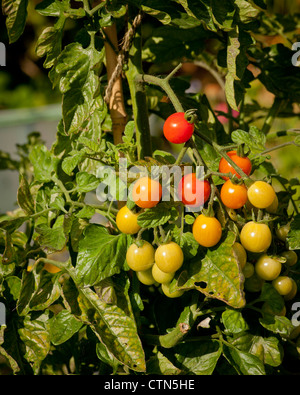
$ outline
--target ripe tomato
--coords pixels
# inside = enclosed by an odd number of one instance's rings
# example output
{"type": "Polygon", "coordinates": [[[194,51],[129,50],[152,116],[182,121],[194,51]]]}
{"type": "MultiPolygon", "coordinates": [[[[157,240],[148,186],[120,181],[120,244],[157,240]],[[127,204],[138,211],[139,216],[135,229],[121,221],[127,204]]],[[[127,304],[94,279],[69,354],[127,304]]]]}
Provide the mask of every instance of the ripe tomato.
{"type": "Polygon", "coordinates": [[[191,173],[182,177],[178,185],[177,193],[179,198],[183,203],[184,205],[192,207],[198,207],[203,205],[208,199],[210,195],[211,190],[210,183],[206,180],[200,180],[197,178],[195,173],[191,173]]]}
{"type": "Polygon", "coordinates": [[[185,118],[184,112],[178,112],[169,116],[166,120],[163,127],[163,132],[166,139],[172,143],[179,144],[184,143],[190,139],[194,131],[194,124],[188,122],[185,118]]]}
{"type": "Polygon", "coordinates": [[[196,241],[201,245],[205,247],[211,247],[217,244],[221,238],[222,234],[222,228],[220,222],[214,217],[210,217],[203,215],[205,214],[200,214],[194,222],[192,230],[193,235],[196,241]]]}
{"type": "Polygon", "coordinates": [[[125,205],[118,212],[116,218],[116,222],[117,226],[120,231],[121,232],[127,234],[134,234],[138,232],[141,228],[138,224],[137,222],[138,214],[134,213],[125,205]]]}
{"type": "Polygon", "coordinates": [[[276,196],[275,192],[272,186],[269,184],[263,181],[255,181],[248,189],[248,197],[249,201],[254,207],[262,209],[269,207],[273,203],[276,196]]]}
{"type": "Polygon", "coordinates": [[[233,184],[229,178],[223,185],[220,192],[221,199],[224,205],[229,208],[234,209],[238,209],[242,207],[246,203],[248,198],[247,195],[247,189],[245,185],[243,184],[233,184]]]}
{"type": "Polygon", "coordinates": [[[155,262],[160,270],[166,273],[172,273],[179,269],[182,265],[184,260],[184,256],[181,247],[176,243],[171,241],[170,243],[160,245],[155,252],[155,262]]]}
{"type": "Polygon", "coordinates": [[[281,272],[282,266],[279,260],[271,257],[266,254],[264,254],[260,256],[255,265],[255,270],[258,276],[263,279],[269,281],[271,281],[277,278],[281,272]]]}
{"type": "Polygon", "coordinates": [[[162,186],[158,181],[154,180],[146,176],[139,179],[134,183],[132,191],[132,199],[136,205],[142,208],[151,208],[157,205],[161,199],[162,195],[162,186]]]}
{"type": "Polygon", "coordinates": [[[143,241],[143,244],[140,246],[134,243],[128,248],[126,255],[126,260],[128,265],[132,270],[137,271],[144,271],[152,267],[154,263],[154,257],[155,251],[152,245],[148,241],[143,241]]]}
{"type": "MultiPolygon", "coordinates": [[[[250,174],[252,169],[252,165],[250,159],[247,157],[242,157],[238,156],[236,151],[234,150],[232,151],[227,152],[227,154],[243,171],[246,175],[250,174]]],[[[241,177],[240,176],[227,161],[226,159],[222,157],[219,163],[219,172],[224,173],[230,173],[234,174],[239,178],[241,177]]],[[[228,180],[228,177],[225,176],[221,177],[225,180],[228,180]]]]}
{"type": "Polygon", "coordinates": [[[241,231],[240,235],[240,239],[241,243],[245,249],[251,252],[258,253],[266,251],[269,247],[271,243],[272,239],[271,231],[267,225],[262,223],[258,223],[251,221],[244,225],[241,231]]]}

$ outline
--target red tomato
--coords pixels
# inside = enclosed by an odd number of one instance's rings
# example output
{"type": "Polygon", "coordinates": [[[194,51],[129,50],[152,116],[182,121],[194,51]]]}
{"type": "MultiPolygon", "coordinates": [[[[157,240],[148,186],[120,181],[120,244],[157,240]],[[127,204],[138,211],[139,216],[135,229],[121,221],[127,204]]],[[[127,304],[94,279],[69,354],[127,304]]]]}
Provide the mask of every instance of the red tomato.
{"type": "Polygon", "coordinates": [[[166,120],[163,127],[163,132],[166,139],[172,143],[179,144],[184,143],[190,139],[194,131],[194,124],[187,121],[184,116],[184,112],[178,112],[169,116],[166,120]]]}
{"type": "Polygon", "coordinates": [[[222,201],[225,206],[232,209],[238,209],[242,207],[247,201],[247,189],[245,185],[243,184],[233,184],[229,178],[223,185],[220,192],[221,198],[222,201]]]}
{"type": "Polygon", "coordinates": [[[179,199],[187,206],[196,207],[203,205],[208,199],[210,195],[211,189],[209,182],[206,180],[198,180],[195,173],[191,173],[184,176],[180,181],[178,185],[178,189],[177,191],[179,199]]]}
{"type": "MultiPolygon", "coordinates": [[[[236,151],[234,150],[232,151],[227,152],[227,154],[241,169],[246,175],[250,174],[252,169],[252,165],[250,159],[247,157],[242,157],[238,156],[236,151]]],[[[222,157],[219,163],[219,171],[222,173],[229,173],[236,174],[237,177],[240,178],[240,176],[226,160],[226,159],[222,157]]],[[[223,176],[222,178],[225,180],[228,180],[228,177],[223,176]]]]}

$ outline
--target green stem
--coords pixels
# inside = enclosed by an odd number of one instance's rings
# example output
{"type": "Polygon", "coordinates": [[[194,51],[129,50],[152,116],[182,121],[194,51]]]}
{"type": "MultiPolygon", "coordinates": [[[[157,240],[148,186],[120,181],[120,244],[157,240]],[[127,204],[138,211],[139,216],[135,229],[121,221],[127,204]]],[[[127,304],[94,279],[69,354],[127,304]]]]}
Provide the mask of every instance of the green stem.
{"type": "Polygon", "coordinates": [[[262,152],[259,152],[261,153],[255,155],[254,158],[255,158],[262,155],[266,154],[275,150],[283,148],[290,145],[294,145],[297,146],[297,144],[293,141],[289,141],[291,142],[287,142],[273,147],[267,149],[262,152]]]}
{"type": "Polygon", "coordinates": [[[139,82],[146,82],[146,83],[158,86],[162,88],[168,96],[172,103],[177,113],[178,112],[184,112],[184,109],[175,93],[171,87],[169,83],[170,78],[175,74],[181,66],[181,64],[180,64],[166,77],[162,79],[162,78],[157,77],[150,75],[145,74],[141,74],[136,76],[136,80],[139,82]]]}
{"type": "Polygon", "coordinates": [[[142,159],[146,156],[152,156],[152,146],[149,121],[147,102],[144,85],[140,79],[135,77],[142,75],[142,61],[141,57],[142,49],[140,26],[136,32],[129,54],[128,69],[126,73],[126,77],[128,81],[132,104],[136,133],[137,149],[138,159],[142,159]]]}
{"type": "Polygon", "coordinates": [[[280,109],[282,103],[282,99],[278,98],[275,98],[273,104],[270,109],[268,114],[265,120],[265,122],[263,126],[262,131],[265,135],[267,135],[271,128],[280,109]]]}

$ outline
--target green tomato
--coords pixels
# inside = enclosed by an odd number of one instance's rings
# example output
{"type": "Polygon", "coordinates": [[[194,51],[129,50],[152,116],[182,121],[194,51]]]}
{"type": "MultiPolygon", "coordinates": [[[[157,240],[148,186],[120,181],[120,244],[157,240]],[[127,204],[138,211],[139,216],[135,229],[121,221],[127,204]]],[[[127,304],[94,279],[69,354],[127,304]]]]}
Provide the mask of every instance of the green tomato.
{"type": "Polygon", "coordinates": [[[240,243],[236,242],[233,245],[233,252],[240,267],[242,270],[245,266],[247,261],[247,254],[244,248],[240,243]]]}
{"type": "Polygon", "coordinates": [[[285,262],[287,266],[293,266],[297,263],[298,259],[298,257],[295,251],[291,250],[289,250],[281,253],[281,256],[285,258],[286,258],[286,262],[285,262]]]}
{"type": "Polygon", "coordinates": [[[137,277],[142,284],[147,285],[152,285],[156,282],[152,275],[152,267],[149,268],[149,269],[142,271],[137,271],[136,273],[137,277]]]}
{"type": "Polygon", "coordinates": [[[155,262],[160,270],[166,273],[173,273],[179,269],[182,265],[184,260],[184,256],[181,247],[176,243],[171,241],[170,243],[160,245],[155,252],[155,262]]]}
{"type": "Polygon", "coordinates": [[[163,272],[157,265],[155,262],[154,265],[152,267],[152,275],[155,281],[156,281],[161,284],[166,283],[170,283],[172,280],[175,274],[175,272],[167,273],[163,272]]]}
{"type": "Polygon", "coordinates": [[[273,287],[275,288],[280,295],[288,295],[293,289],[293,283],[291,278],[287,276],[280,276],[275,279],[272,282],[273,287]]]}
{"type": "Polygon", "coordinates": [[[255,270],[254,265],[252,263],[248,262],[246,262],[246,264],[243,269],[242,271],[245,278],[249,278],[254,274],[255,270]]]}
{"type": "Polygon", "coordinates": [[[249,292],[257,292],[261,291],[263,285],[265,281],[259,277],[258,277],[256,273],[255,273],[250,277],[245,279],[244,288],[249,292]]]}
{"type": "Polygon", "coordinates": [[[184,293],[184,291],[183,290],[179,290],[172,292],[170,292],[170,284],[168,283],[163,283],[161,286],[161,288],[163,292],[165,295],[166,296],[170,298],[177,298],[183,295],[184,293]]]}
{"type": "Polygon", "coordinates": [[[271,281],[277,278],[281,272],[282,266],[279,260],[275,259],[271,257],[266,254],[262,254],[259,258],[255,265],[255,270],[258,276],[264,280],[269,281],[271,281]]]}
{"type": "Polygon", "coordinates": [[[134,243],[128,248],[126,255],[126,260],[128,265],[132,270],[137,271],[143,271],[149,269],[154,263],[154,257],[155,251],[152,245],[148,241],[143,241],[140,247],[134,243]]]}

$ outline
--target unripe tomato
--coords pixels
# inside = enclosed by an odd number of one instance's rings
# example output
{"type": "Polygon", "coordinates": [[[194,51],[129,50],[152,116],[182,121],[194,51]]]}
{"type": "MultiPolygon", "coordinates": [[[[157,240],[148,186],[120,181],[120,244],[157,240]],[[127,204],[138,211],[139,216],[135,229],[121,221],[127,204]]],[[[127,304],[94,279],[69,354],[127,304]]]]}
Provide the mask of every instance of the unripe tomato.
{"type": "Polygon", "coordinates": [[[254,222],[255,221],[250,221],[244,225],[241,231],[240,235],[240,239],[241,243],[246,250],[251,252],[258,253],[266,251],[270,245],[272,240],[272,236],[271,232],[269,228],[266,224],[254,222]]]}
{"type": "Polygon", "coordinates": [[[276,194],[275,193],[275,197],[272,203],[267,208],[266,206],[266,211],[272,214],[275,214],[277,212],[279,201],[278,203],[278,198],[276,194]]]}
{"type": "Polygon", "coordinates": [[[290,230],[290,223],[283,225],[276,229],[276,235],[281,241],[285,242],[288,234],[290,230]]]}
{"type": "Polygon", "coordinates": [[[293,283],[291,278],[287,276],[280,276],[275,279],[272,282],[273,287],[275,288],[280,295],[288,295],[293,289],[293,283]]]}
{"type": "Polygon", "coordinates": [[[182,265],[184,260],[184,256],[181,247],[176,243],[171,241],[170,243],[160,245],[155,252],[155,262],[160,270],[166,273],[173,273],[179,269],[182,265]]]}
{"type": "Polygon", "coordinates": [[[178,112],[169,116],[166,120],[163,127],[163,132],[166,139],[170,142],[176,144],[180,144],[184,143],[190,139],[193,134],[194,130],[194,124],[188,122],[185,118],[184,112],[178,112]]]}
{"type": "Polygon", "coordinates": [[[255,270],[254,265],[252,263],[248,262],[246,262],[246,264],[243,269],[242,271],[245,278],[245,279],[249,278],[254,274],[255,270]]]}
{"type": "Polygon", "coordinates": [[[289,250],[281,253],[281,256],[285,258],[286,258],[286,262],[285,262],[287,266],[293,266],[297,263],[298,259],[298,257],[294,250],[289,250]]]}
{"type": "Polygon", "coordinates": [[[138,218],[138,214],[134,213],[125,205],[118,212],[116,218],[116,222],[117,226],[120,231],[121,232],[127,234],[134,234],[138,232],[141,228],[138,224],[137,220],[138,218]]]}
{"type": "Polygon", "coordinates": [[[126,260],[128,265],[132,270],[137,271],[144,271],[152,267],[154,263],[154,257],[155,251],[152,245],[148,241],[143,241],[141,247],[134,243],[128,248],[126,255],[126,260]]]}
{"type": "Polygon", "coordinates": [[[255,273],[250,277],[245,279],[244,287],[247,291],[252,292],[258,292],[262,289],[263,285],[265,282],[266,281],[262,279],[255,274],[257,273],[255,273]]]}
{"type": "MultiPolygon", "coordinates": [[[[250,174],[252,169],[252,165],[250,159],[247,157],[242,157],[238,156],[236,151],[235,150],[227,152],[227,155],[232,159],[234,163],[236,163],[245,174],[248,175],[250,174]]],[[[239,178],[241,177],[235,170],[231,165],[232,164],[228,163],[226,159],[222,157],[219,163],[219,172],[224,173],[230,173],[234,174],[239,178]]],[[[225,176],[221,177],[225,180],[228,180],[228,177],[225,176]]]]}
{"type": "Polygon", "coordinates": [[[180,181],[178,185],[178,189],[177,191],[179,199],[184,203],[182,204],[193,207],[198,207],[203,205],[208,199],[210,195],[211,189],[209,182],[206,180],[198,180],[195,173],[191,173],[184,176],[180,181]]]}
{"type": "Polygon", "coordinates": [[[265,280],[270,281],[276,279],[279,275],[281,271],[282,267],[281,263],[278,260],[271,257],[266,254],[264,254],[260,256],[255,265],[255,270],[258,276],[265,280]]]}
{"type": "Polygon", "coordinates": [[[142,208],[151,208],[157,205],[161,199],[162,195],[162,188],[161,184],[157,181],[150,178],[146,176],[139,179],[134,183],[132,191],[132,199],[136,205],[142,208]]]}
{"type": "Polygon", "coordinates": [[[152,273],[152,267],[149,268],[149,269],[142,271],[137,271],[136,274],[139,281],[145,285],[151,285],[155,284],[156,280],[153,278],[152,273]]]}
{"type": "Polygon", "coordinates": [[[247,195],[247,189],[245,185],[243,184],[233,184],[229,178],[223,185],[220,192],[221,199],[224,205],[229,208],[234,209],[238,209],[242,207],[246,203],[248,198],[247,195]]]}
{"type": "Polygon", "coordinates": [[[240,243],[236,242],[233,245],[233,252],[239,265],[241,269],[244,269],[245,266],[247,261],[247,254],[244,248],[240,243]]]}
{"type": "Polygon", "coordinates": [[[248,198],[250,203],[255,207],[262,209],[269,207],[273,202],[276,196],[275,192],[272,186],[269,184],[263,181],[255,181],[248,189],[248,198]]]}
{"type": "Polygon", "coordinates": [[[168,283],[163,283],[161,286],[161,288],[163,292],[167,297],[172,298],[176,298],[181,296],[185,293],[184,292],[183,290],[179,290],[172,292],[170,292],[170,284],[168,283]]]}
{"type": "Polygon", "coordinates": [[[152,267],[152,275],[155,281],[162,284],[165,283],[170,283],[172,280],[175,274],[175,272],[172,272],[168,273],[164,272],[158,267],[156,263],[154,263],[154,264],[152,267]]]}
{"type": "Polygon", "coordinates": [[[296,295],[298,290],[297,285],[294,279],[291,278],[292,282],[292,289],[288,294],[284,295],[284,300],[288,301],[293,299],[296,295]]]}
{"type": "Polygon", "coordinates": [[[220,241],[222,234],[222,228],[220,222],[214,217],[210,217],[203,215],[205,214],[200,214],[194,222],[192,230],[193,235],[196,241],[201,245],[205,247],[212,247],[216,245],[220,241]]]}

